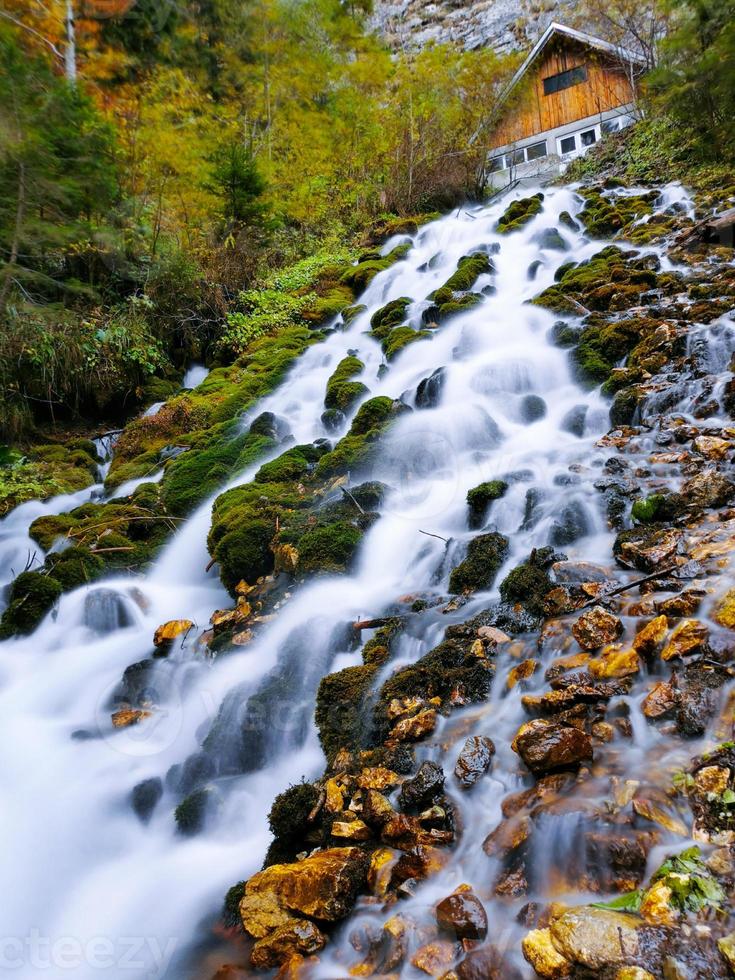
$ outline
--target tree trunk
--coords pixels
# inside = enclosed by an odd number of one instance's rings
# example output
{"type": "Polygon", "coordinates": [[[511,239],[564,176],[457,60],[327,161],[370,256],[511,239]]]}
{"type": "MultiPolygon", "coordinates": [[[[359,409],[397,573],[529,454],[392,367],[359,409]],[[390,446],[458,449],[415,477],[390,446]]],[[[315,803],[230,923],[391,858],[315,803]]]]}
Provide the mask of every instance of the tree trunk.
{"type": "Polygon", "coordinates": [[[65,73],[69,84],[76,85],[77,75],[76,43],[75,32],[75,20],[72,0],[66,0],[66,13],[65,22],[66,30],[65,65],[65,73]]]}
{"type": "Polygon", "coordinates": [[[21,162],[19,166],[16,214],[14,232],[9,258],[5,271],[3,282],[0,288],[0,313],[4,312],[11,286],[13,271],[18,258],[21,233],[25,214],[26,196],[26,180],[25,163],[21,162]]]}

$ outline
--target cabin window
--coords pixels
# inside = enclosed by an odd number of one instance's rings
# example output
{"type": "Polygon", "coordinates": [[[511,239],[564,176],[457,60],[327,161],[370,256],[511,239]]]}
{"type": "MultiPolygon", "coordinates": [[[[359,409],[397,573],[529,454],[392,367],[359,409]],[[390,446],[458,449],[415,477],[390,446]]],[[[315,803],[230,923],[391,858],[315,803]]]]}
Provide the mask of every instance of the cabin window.
{"type": "Polygon", "coordinates": [[[601,131],[603,135],[608,135],[618,131],[619,127],[619,123],[617,119],[613,119],[602,122],[601,127],[601,131]]]}
{"type": "Polygon", "coordinates": [[[561,154],[565,154],[575,152],[576,148],[576,137],[573,135],[560,139],[559,143],[561,154]]]}
{"type": "Polygon", "coordinates": [[[544,94],[547,95],[553,94],[568,88],[582,83],[587,80],[587,67],[582,65],[548,77],[543,80],[544,94]]]}
{"type": "Polygon", "coordinates": [[[595,143],[597,139],[595,130],[593,129],[586,131],[581,132],[581,142],[583,147],[587,147],[591,146],[595,143]]]}
{"type": "Polygon", "coordinates": [[[545,157],[547,154],[547,145],[545,140],[527,147],[526,153],[528,161],[536,160],[545,157]]]}
{"type": "Polygon", "coordinates": [[[490,159],[489,164],[489,172],[492,173],[498,172],[505,169],[505,163],[503,154],[490,159]]]}

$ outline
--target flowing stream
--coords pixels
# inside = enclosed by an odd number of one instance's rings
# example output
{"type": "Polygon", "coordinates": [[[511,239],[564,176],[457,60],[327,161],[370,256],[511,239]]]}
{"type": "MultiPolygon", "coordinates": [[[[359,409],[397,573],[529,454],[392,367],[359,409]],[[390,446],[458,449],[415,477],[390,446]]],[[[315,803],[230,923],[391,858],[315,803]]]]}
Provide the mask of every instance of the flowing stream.
{"type": "MultiPolygon", "coordinates": [[[[465,493],[482,481],[512,475],[510,490],[493,508],[491,527],[510,537],[511,551],[497,581],[535,547],[552,544],[574,559],[609,560],[611,539],[595,483],[609,454],[594,445],[609,426],[607,405],[597,392],[583,392],[571,375],[567,354],[547,339],[556,317],[526,302],[552,282],[560,262],[591,257],[601,246],[562,226],[567,252],[544,249],[537,236],[582,205],[571,189],[547,191],[543,211],[520,232],[502,237],[493,230],[509,199],[453,214],[420,229],[407,258],[377,276],[361,299],[368,311],[303,354],[283,384],[248,415],[270,410],[285,421],[298,444],[329,437],[321,421],[326,381],[349,350],[361,357],[370,396],[389,395],[415,407],[417,385],[436,373],[437,404],[402,415],[385,439],[372,476],[392,488],[381,518],[367,534],[352,575],[319,579],[295,591],[252,645],[207,661],[190,638],[159,665],[154,679],[160,708],[146,724],[118,731],[110,725],[110,700],[126,667],[151,655],[154,628],[171,618],[190,618],[203,631],[213,610],[230,604],[205,549],[212,500],[207,500],[175,535],[146,577],[109,579],[66,595],[33,635],[0,644],[0,765],[5,790],[0,814],[3,966],[18,975],[188,977],[228,886],[258,870],[269,841],[267,814],[274,795],[302,777],[317,777],[325,765],[313,722],[314,696],[322,675],[361,661],[344,639],[343,624],[376,615],[403,593],[446,593],[448,575],[469,538],[465,493]],[[146,825],[132,811],[129,797],[136,783],[165,774],[197,750],[219,711],[222,760],[229,753],[226,705],[247,702],[276,671],[289,679],[284,692],[254,724],[245,765],[222,766],[217,817],[195,838],[178,835],[171,811],[178,800],[168,787],[146,825]],[[418,327],[427,296],[452,274],[460,257],[477,249],[490,250],[497,271],[476,283],[486,301],[447,323],[429,340],[409,345],[383,372],[380,345],[366,334],[371,314],[393,298],[412,297],[411,320],[418,327]]],[[[509,742],[524,717],[518,690],[503,698],[508,663],[500,662],[491,700],[455,715],[417,758],[437,756],[439,742],[452,744],[467,732],[491,734],[498,748],[492,775],[459,804],[465,833],[448,866],[407,904],[419,922],[433,902],[464,881],[477,882],[482,838],[500,820],[500,798],[521,785],[509,742]]],[[[94,494],[94,488],[73,496],[20,506],[0,524],[1,579],[8,581],[25,566],[29,524],[40,514],[66,511],[94,494]]],[[[449,623],[463,621],[488,603],[485,593],[453,614],[429,613],[423,633],[405,638],[385,671],[418,658],[436,643],[449,623]]],[[[549,818],[548,845],[538,856],[538,892],[553,889],[553,869],[568,860],[575,833],[568,816],[549,818]]],[[[323,957],[322,976],[342,975],[356,957],[346,940],[323,957]]],[[[501,909],[491,914],[509,942],[518,928],[501,909]]],[[[663,196],[661,206],[688,206],[676,188],[663,196]]],[[[652,736],[642,731],[630,750],[643,752],[652,736]]],[[[725,357],[715,351],[711,370],[723,372],[725,357]]],[[[230,485],[252,480],[256,466],[230,485]]],[[[732,350],[724,327],[721,347],[732,350]]]]}

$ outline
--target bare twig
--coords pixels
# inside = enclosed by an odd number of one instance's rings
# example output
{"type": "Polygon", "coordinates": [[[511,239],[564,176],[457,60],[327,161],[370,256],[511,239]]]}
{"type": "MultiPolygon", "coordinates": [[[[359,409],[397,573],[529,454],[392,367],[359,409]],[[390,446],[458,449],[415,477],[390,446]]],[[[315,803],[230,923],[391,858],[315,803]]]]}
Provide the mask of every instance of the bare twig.
{"type": "Polygon", "coordinates": [[[443,541],[447,544],[449,539],[443,537],[437,534],[419,529],[419,533],[436,538],[443,541]]]}
{"type": "Polygon", "coordinates": [[[341,491],[346,497],[350,499],[353,504],[357,507],[361,514],[365,514],[365,510],[363,508],[359,503],[351,492],[342,486],[341,491]]]}

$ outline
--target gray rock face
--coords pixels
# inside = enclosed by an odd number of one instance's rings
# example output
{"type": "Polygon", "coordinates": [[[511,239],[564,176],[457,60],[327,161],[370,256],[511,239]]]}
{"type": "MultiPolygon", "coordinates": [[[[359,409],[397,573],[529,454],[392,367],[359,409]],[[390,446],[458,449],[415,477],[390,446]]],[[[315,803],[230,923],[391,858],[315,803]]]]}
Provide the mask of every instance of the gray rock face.
{"type": "Polygon", "coordinates": [[[432,42],[453,41],[468,49],[488,46],[500,52],[529,47],[553,20],[563,21],[570,0],[552,0],[541,10],[530,0],[432,0],[375,0],[372,26],[395,47],[407,45],[420,48],[432,42]]]}

